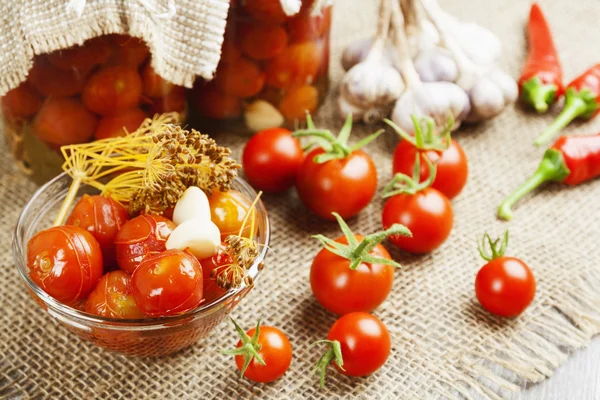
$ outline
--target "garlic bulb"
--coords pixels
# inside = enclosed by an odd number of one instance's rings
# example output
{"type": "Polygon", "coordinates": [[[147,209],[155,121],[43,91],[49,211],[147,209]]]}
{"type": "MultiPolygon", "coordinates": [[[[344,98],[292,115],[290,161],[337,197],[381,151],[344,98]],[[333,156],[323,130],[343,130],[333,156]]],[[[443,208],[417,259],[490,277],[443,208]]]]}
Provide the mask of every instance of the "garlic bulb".
{"type": "Polygon", "coordinates": [[[199,259],[207,258],[216,254],[221,243],[221,236],[219,228],[211,221],[207,221],[202,218],[189,219],[180,224],[173,230],[166,243],[166,249],[188,250],[192,254],[199,259]]]}
{"type": "Polygon", "coordinates": [[[177,225],[181,225],[184,221],[192,219],[207,221],[211,221],[211,213],[208,199],[205,193],[199,188],[195,186],[189,186],[184,192],[176,204],[173,213],[173,222],[177,225]]]}
{"type": "Polygon", "coordinates": [[[380,17],[377,35],[365,60],[352,67],[346,74],[342,82],[341,94],[347,102],[364,109],[388,104],[398,98],[404,89],[404,85],[400,73],[392,66],[383,62],[385,44],[389,28],[390,14],[390,0],[382,0],[380,8],[380,17]]]}
{"type": "MultiPolygon", "coordinates": [[[[366,59],[375,40],[374,38],[362,38],[349,43],[344,49],[342,54],[341,63],[344,70],[347,71],[357,64],[365,60],[366,59]]],[[[386,42],[384,49],[382,62],[388,64],[393,64],[389,54],[392,50],[391,46],[386,42]]]]}
{"type": "Polygon", "coordinates": [[[267,129],[279,127],[284,124],[284,118],[280,111],[270,103],[264,100],[258,99],[247,105],[244,111],[244,119],[247,127],[254,132],[258,132],[267,129]]]}
{"type": "Polygon", "coordinates": [[[419,52],[414,61],[414,65],[419,75],[420,79],[424,82],[434,82],[441,81],[454,82],[458,77],[458,68],[450,52],[443,48],[437,46],[427,50],[419,52]]]}
{"type": "Polygon", "coordinates": [[[336,101],[338,115],[343,119],[347,118],[348,114],[351,114],[354,122],[362,121],[367,124],[372,124],[380,121],[389,114],[389,106],[381,107],[374,107],[366,109],[356,106],[346,101],[346,100],[343,96],[339,96],[337,102],[336,101]]]}

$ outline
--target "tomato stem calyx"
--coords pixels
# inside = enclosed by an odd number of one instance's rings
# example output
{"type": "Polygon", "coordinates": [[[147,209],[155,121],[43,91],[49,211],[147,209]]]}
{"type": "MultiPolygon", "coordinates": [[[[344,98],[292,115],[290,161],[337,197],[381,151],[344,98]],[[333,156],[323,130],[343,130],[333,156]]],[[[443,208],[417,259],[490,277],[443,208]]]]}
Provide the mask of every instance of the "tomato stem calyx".
{"type": "Polygon", "coordinates": [[[382,197],[385,198],[391,197],[400,194],[406,194],[413,195],[427,188],[432,185],[436,177],[436,173],[437,169],[435,164],[427,156],[423,157],[429,170],[429,178],[420,183],[421,169],[421,153],[416,153],[412,178],[402,173],[397,173],[382,191],[382,197]]]}
{"type": "Polygon", "coordinates": [[[420,118],[413,114],[411,116],[414,127],[414,137],[403,130],[392,121],[388,119],[383,119],[387,124],[394,129],[399,136],[410,143],[416,148],[421,151],[433,150],[434,151],[442,152],[448,149],[451,143],[451,131],[454,124],[454,118],[451,113],[443,130],[438,134],[435,133],[435,122],[431,117],[425,116],[420,118]]]}
{"type": "Polygon", "coordinates": [[[255,331],[252,337],[249,337],[247,333],[240,327],[234,319],[230,317],[230,319],[234,325],[241,341],[241,346],[234,349],[226,350],[220,350],[220,353],[225,355],[244,356],[244,364],[241,370],[240,379],[242,378],[251,361],[255,358],[262,366],[267,365],[259,353],[262,347],[258,340],[260,332],[260,326],[261,320],[259,319],[256,326],[255,331]]]}
{"type": "Polygon", "coordinates": [[[320,376],[320,387],[323,388],[325,380],[326,372],[328,366],[331,362],[335,362],[335,363],[340,370],[344,371],[343,364],[343,360],[340,341],[335,340],[320,340],[313,343],[309,347],[309,349],[318,344],[325,343],[327,346],[327,350],[320,358],[316,364],[314,369],[314,373],[320,376]]]}
{"type": "Polygon", "coordinates": [[[317,146],[323,149],[324,153],[318,154],[314,159],[314,163],[321,164],[336,159],[343,159],[349,156],[354,152],[365,146],[377,138],[383,131],[382,129],[364,138],[355,144],[351,146],[348,143],[352,127],[352,115],[349,114],[337,137],[329,130],[316,128],[312,120],[311,116],[307,113],[307,129],[297,130],[291,135],[295,137],[310,137],[311,141],[305,149],[317,146]]]}
{"type": "Polygon", "coordinates": [[[412,236],[411,232],[404,225],[398,224],[394,224],[389,228],[385,230],[366,235],[360,243],[357,238],[339,214],[333,212],[332,214],[336,218],[345,237],[348,243],[347,245],[328,238],[323,235],[314,235],[313,238],[319,240],[328,251],[341,257],[350,260],[350,269],[356,270],[361,263],[382,264],[388,265],[396,267],[401,267],[401,265],[393,260],[372,256],[370,253],[375,247],[388,237],[392,235],[412,236]]]}
{"type": "Polygon", "coordinates": [[[503,256],[505,253],[508,244],[509,236],[509,232],[507,229],[504,233],[502,238],[497,238],[493,241],[488,233],[485,233],[482,238],[478,243],[478,251],[480,255],[484,260],[488,262],[503,256]],[[491,253],[488,250],[488,246],[491,253]]]}

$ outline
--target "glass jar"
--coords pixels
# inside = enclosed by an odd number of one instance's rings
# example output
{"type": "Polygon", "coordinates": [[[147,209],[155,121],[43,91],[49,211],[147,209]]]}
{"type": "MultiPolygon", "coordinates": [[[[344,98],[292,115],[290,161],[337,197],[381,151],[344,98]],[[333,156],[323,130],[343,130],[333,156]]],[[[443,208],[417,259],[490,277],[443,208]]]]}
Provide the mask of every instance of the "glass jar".
{"type": "Polygon", "coordinates": [[[156,74],[150,64],[150,52],[142,40],[124,35],[104,35],[87,41],[82,45],[36,57],[26,81],[0,98],[2,114],[1,127],[19,166],[38,183],[45,182],[59,173],[62,160],[59,151],[61,146],[121,135],[137,129],[144,119],[157,113],[173,111],[181,113],[183,119],[186,112],[186,97],[184,88],[169,83],[156,74]]]}
{"type": "Polygon", "coordinates": [[[300,13],[291,17],[286,17],[278,0],[246,0],[231,2],[220,62],[213,80],[209,82],[198,80],[190,95],[190,101],[196,112],[193,116],[195,124],[204,130],[255,131],[284,125],[292,128],[304,120],[307,112],[313,113],[323,101],[328,90],[329,36],[331,21],[331,7],[326,7],[317,15],[311,14],[313,1],[304,1],[300,13]]]}

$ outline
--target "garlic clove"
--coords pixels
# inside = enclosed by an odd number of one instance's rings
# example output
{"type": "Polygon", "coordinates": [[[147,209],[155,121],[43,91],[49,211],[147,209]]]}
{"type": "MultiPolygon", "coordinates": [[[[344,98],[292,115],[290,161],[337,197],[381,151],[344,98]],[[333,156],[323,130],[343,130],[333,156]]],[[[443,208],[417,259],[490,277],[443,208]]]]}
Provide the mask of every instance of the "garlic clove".
{"type": "Polygon", "coordinates": [[[250,131],[257,132],[267,129],[279,127],[284,124],[284,118],[280,111],[267,101],[258,99],[246,106],[244,113],[245,122],[250,131]]]}
{"type": "Polygon", "coordinates": [[[166,243],[166,249],[188,250],[192,254],[199,259],[207,258],[216,254],[221,242],[221,236],[219,228],[211,221],[207,221],[201,218],[189,219],[180,224],[173,230],[166,243]]]}
{"type": "Polygon", "coordinates": [[[420,78],[424,82],[433,82],[442,81],[453,82],[457,80],[458,76],[458,68],[449,51],[439,47],[434,47],[428,50],[420,52],[415,59],[414,64],[420,78]]]}
{"type": "Polygon", "coordinates": [[[211,221],[211,213],[208,199],[205,193],[199,188],[195,186],[191,186],[186,189],[181,197],[177,202],[173,212],[173,221],[177,226],[188,220],[195,219],[205,221],[211,221]]]}

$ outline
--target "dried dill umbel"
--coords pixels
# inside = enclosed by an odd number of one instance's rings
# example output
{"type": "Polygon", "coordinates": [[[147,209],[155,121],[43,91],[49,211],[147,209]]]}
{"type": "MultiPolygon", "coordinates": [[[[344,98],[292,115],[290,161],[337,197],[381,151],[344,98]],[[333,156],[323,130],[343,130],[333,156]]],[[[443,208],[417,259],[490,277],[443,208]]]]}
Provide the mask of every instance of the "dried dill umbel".
{"type": "Polygon", "coordinates": [[[209,194],[213,190],[228,191],[237,174],[240,165],[230,157],[230,148],[218,146],[212,138],[193,129],[187,131],[176,124],[178,116],[175,112],[146,119],[139,129],[123,137],[105,139],[89,143],[62,146],[61,151],[65,159],[62,169],[74,179],[54,225],[62,224],[81,184],[85,183],[97,189],[104,195],[109,195],[115,200],[128,207],[129,212],[134,215],[143,211],[161,215],[166,209],[174,206],[188,186],[197,186],[209,194]]]}

